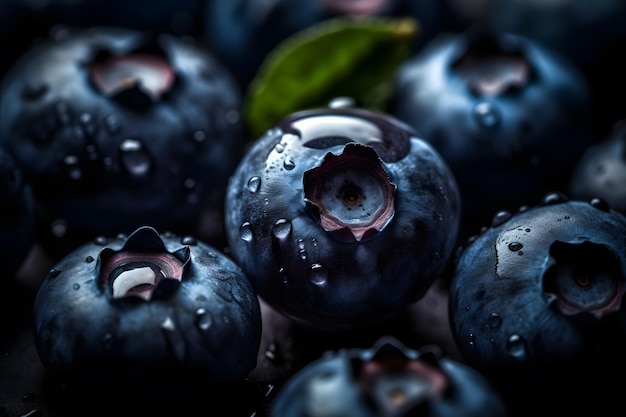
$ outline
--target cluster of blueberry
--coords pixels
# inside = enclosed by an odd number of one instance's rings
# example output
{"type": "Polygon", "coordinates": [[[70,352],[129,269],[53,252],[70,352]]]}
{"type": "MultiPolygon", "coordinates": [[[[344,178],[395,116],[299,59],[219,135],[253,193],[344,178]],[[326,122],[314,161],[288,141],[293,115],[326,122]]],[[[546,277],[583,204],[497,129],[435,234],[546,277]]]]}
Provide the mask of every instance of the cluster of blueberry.
{"type": "MultiPolygon", "coordinates": [[[[191,412],[209,406],[235,416],[277,417],[524,416],[538,412],[605,413],[619,405],[619,387],[610,376],[626,368],[621,350],[626,347],[626,308],[621,305],[626,285],[626,212],[625,109],[618,99],[626,87],[618,57],[626,45],[626,6],[621,0],[544,2],[523,0],[422,1],[226,0],[36,2],[9,0],[0,4],[0,35],[10,58],[0,69],[0,256],[10,275],[0,282],[1,328],[0,416],[41,412],[53,415],[84,415],[84,398],[99,405],[93,413],[191,412]],[[246,121],[247,92],[263,83],[261,70],[283,41],[330,20],[347,25],[381,17],[415,19],[419,29],[410,46],[410,55],[389,74],[384,105],[373,109],[356,92],[333,79],[319,76],[325,58],[353,55],[318,52],[303,81],[336,96],[288,110],[258,137],[246,121]],[[25,387],[13,379],[31,369],[25,387]]],[[[272,94],[289,102],[289,77],[272,94]]]]}

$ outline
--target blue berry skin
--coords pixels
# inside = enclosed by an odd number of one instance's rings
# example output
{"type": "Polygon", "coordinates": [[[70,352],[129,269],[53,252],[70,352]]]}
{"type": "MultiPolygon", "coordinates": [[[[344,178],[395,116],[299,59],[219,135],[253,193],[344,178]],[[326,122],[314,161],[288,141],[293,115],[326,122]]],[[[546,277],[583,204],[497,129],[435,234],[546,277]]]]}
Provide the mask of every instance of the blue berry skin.
{"type": "MultiPolygon", "coordinates": [[[[498,224],[507,215],[501,212],[495,219],[496,224],[485,231],[464,249],[457,263],[450,291],[450,309],[455,337],[466,358],[472,363],[484,366],[510,366],[522,363],[581,359],[599,349],[613,349],[606,341],[590,338],[589,330],[578,320],[586,316],[594,327],[606,326],[616,316],[626,318],[621,302],[624,290],[624,271],[626,267],[625,239],[626,217],[610,208],[601,199],[590,202],[563,199],[559,194],[549,194],[542,204],[512,216],[505,222],[498,224]]],[[[618,323],[613,323],[609,341],[624,340],[626,328],[618,323]]]]}
{"type": "Polygon", "coordinates": [[[48,221],[64,220],[69,229],[84,233],[87,241],[98,235],[129,234],[138,227],[148,224],[159,229],[192,233],[188,223],[195,224],[202,210],[220,196],[232,171],[235,167],[246,139],[239,116],[241,97],[233,77],[200,46],[189,39],[165,34],[159,37],[123,28],[95,27],[87,29],[71,31],[63,36],[47,39],[21,57],[4,79],[0,92],[0,142],[10,150],[29,181],[42,208],[42,217],[48,221]]]}
{"type": "Polygon", "coordinates": [[[92,394],[105,390],[124,392],[120,387],[131,387],[133,393],[141,390],[153,395],[168,386],[173,390],[192,381],[203,384],[236,384],[243,381],[255,365],[261,336],[261,317],[258,299],[241,269],[223,254],[195,238],[178,236],[170,233],[158,234],[154,228],[144,226],[126,237],[122,235],[111,239],[99,238],[78,248],[56,264],[50,271],[37,292],[33,308],[35,341],[38,354],[47,372],[73,389],[84,390],[92,394]]]}
{"type": "Polygon", "coordinates": [[[432,41],[401,66],[397,73],[388,112],[410,125],[439,151],[449,164],[457,179],[463,200],[464,224],[470,229],[485,222],[490,214],[503,208],[513,210],[529,201],[537,201],[547,192],[565,189],[570,173],[581,154],[592,142],[592,97],[584,76],[570,61],[536,42],[518,35],[477,30],[444,35],[432,41]]]}
{"type": "Polygon", "coordinates": [[[249,278],[258,294],[274,308],[301,323],[318,329],[332,331],[366,326],[393,316],[421,297],[444,268],[454,248],[459,227],[460,199],[456,182],[444,160],[428,143],[417,137],[409,127],[388,115],[364,109],[338,107],[307,110],[291,114],[253,143],[239,164],[228,185],[225,208],[226,235],[230,252],[249,278]]]}
{"type": "Polygon", "coordinates": [[[594,198],[599,198],[603,200],[613,209],[626,215],[626,120],[621,120],[614,124],[612,131],[603,140],[593,144],[585,151],[576,165],[569,181],[568,194],[572,199],[587,200],[594,198]]]}
{"type": "Polygon", "coordinates": [[[466,417],[506,417],[506,406],[497,392],[483,376],[472,368],[461,362],[442,356],[436,346],[426,346],[417,350],[409,348],[391,336],[384,336],[370,348],[354,348],[328,352],[320,358],[310,363],[289,378],[279,390],[270,407],[270,417],[301,416],[317,417],[328,416],[375,417],[381,416],[466,417]]]}
{"type": "Polygon", "coordinates": [[[0,148],[0,260],[9,279],[13,278],[26,258],[28,253],[35,241],[35,203],[31,187],[24,179],[22,171],[13,158],[5,149],[0,148]]]}
{"type": "Polygon", "coordinates": [[[587,201],[569,200],[564,194],[550,193],[537,205],[515,213],[497,212],[492,225],[468,243],[457,259],[450,288],[449,309],[452,332],[465,362],[488,375],[528,412],[542,399],[556,409],[589,407],[593,410],[601,405],[600,396],[608,399],[606,376],[624,367],[623,350],[626,345],[626,310],[623,304],[626,264],[626,217],[608,206],[602,199],[587,201]],[[589,394],[573,399],[568,393],[591,380],[597,381],[585,391],[589,394]]]}

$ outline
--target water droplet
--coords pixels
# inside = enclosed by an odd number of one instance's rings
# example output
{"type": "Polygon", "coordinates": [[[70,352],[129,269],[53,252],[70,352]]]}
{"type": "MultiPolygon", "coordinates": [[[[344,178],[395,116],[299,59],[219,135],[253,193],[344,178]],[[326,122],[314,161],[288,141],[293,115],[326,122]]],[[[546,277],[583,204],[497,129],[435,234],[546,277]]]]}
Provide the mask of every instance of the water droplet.
{"type": "Polygon", "coordinates": [[[48,276],[51,278],[55,278],[59,276],[61,272],[60,270],[53,268],[48,272],[48,276]]]}
{"type": "Polygon", "coordinates": [[[295,163],[291,157],[286,157],[283,163],[284,168],[287,170],[291,170],[295,168],[295,163]]]}
{"type": "Polygon", "coordinates": [[[60,219],[56,219],[58,220],[54,220],[51,224],[51,232],[54,237],[61,238],[65,236],[67,232],[67,224],[64,220],[60,219]]]}
{"type": "Polygon", "coordinates": [[[465,311],[469,311],[470,310],[470,306],[468,305],[466,306],[465,307],[465,311]]]}
{"type": "Polygon", "coordinates": [[[310,281],[314,284],[319,286],[326,285],[328,278],[328,273],[327,269],[320,264],[316,263],[311,265],[310,276],[310,281]]]}
{"type": "Polygon", "coordinates": [[[175,331],[176,329],[176,327],[174,321],[168,315],[168,317],[164,319],[161,323],[160,327],[165,330],[171,331],[175,331]]]}
{"type": "Polygon", "coordinates": [[[244,222],[240,227],[239,231],[241,239],[248,242],[252,241],[253,237],[253,230],[252,226],[250,222],[244,222]]]}
{"type": "Polygon", "coordinates": [[[110,134],[115,134],[119,132],[121,128],[120,124],[117,118],[113,115],[110,115],[104,118],[104,126],[106,131],[110,134]]]}
{"type": "Polygon", "coordinates": [[[496,127],[500,122],[501,116],[499,111],[491,103],[487,102],[480,102],[474,106],[473,113],[475,119],[479,126],[486,129],[491,129],[496,127]]]}
{"type": "Polygon", "coordinates": [[[317,239],[313,238],[312,237],[311,242],[314,247],[317,247],[318,245],[317,239]]]}
{"type": "Polygon", "coordinates": [[[78,167],[79,159],[74,155],[67,155],[63,160],[64,164],[65,164],[68,176],[72,180],[79,180],[82,176],[82,172],[79,166],[78,167]]]}
{"type": "Polygon", "coordinates": [[[91,263],[95,260],[94,259],[93,257],[89,255],[89,257],[88,255],[85,260],[87,263],[91,263]]]}
{"type": "Polygon", "coordinates": [[[273,362],[282,362],[284,358],[280,351],[279,346],[275,343],[270,343],[264,353],[264,356],[269,360],[273,362]]]}
{"type": "Polygon", "coordinates": [[[101,246],[106,246],[104,245],[108,244],[108,238],[107,238],[103,236],[99,236],[94,239],[94,243],[101,246]]]}
{"type": "Polygon", "coordinates": [[[502,210],[503,211],[499,211],[493,216],[491,226],[495,227],[499,226],[507,221],[512,217],[512,213],[508,211],[502,210]]]}
{"type": "Polygon", "coordinates": [[[287,284],[288,282],[288,278],[285,272],[284,266],[279,269],[279,276],[282,280],[283,284],[287,284]]]}
{"type": "Polygon", "coordinates": [[[502,319],[500,315],[496,313],[492,313],[489,317],[488,322],[489,327],[493,328],[497,328],[501,325],[502,321],[502,319]]]}
{"type": "Polygon", "coordinates": [[[279,143],[275,145],[275,149],[277,153],[281,153],[283,152],[285,148],[283,144],[281,143],[279,143]]]}
{"type": "Polygon", "coordinates": [[[255,176],[250,178],[247,184],[247,188],[249,192],[254,193],[258,192],[260,188],[261,184],[261,178],[257,176],[255,176]]]}
{"type": "Polygon", "coordinates": [[[145,176],[150,171],[152,164],[149,155],[143,150],[143,146],[139,141],[131,139],[126,139],[121,143],[119,148],[120,152],[120,158],[123,166],[130,175],[137,177],[145,176]]]}
{"type": "Polygon", "coordinates": [[[510,251],[516,252],[522,249],[523,248],[523,244],[518,242],[511,242],[513,243],[509,243],[508,247],[510,251]]]}
{"type": "Polygon", "coordinates": [[[357,103],[355,99],[351,97],[345,96],[341,96],[333,98],[329,101],[328,106],[328,107],[332,109],[339,108],[345,108],[356,107],[357,103]]]}
{"type": "Polygon", "coordinates": [[[469,333],[468,336],[468,343],[471,345],[473,345],[475,341],[475,335],[473,333],[469,333]]]}
{"type": "Polygon", "coordinates": [[[526,347],[525,343],[523,339],[520,335],[515,334],[511,335],[507,341],[507,348],[508,352],[511,357],[516,359],[523,360],[526,358],[526,347]]]}
{"type": "Polygon", "coordinates": [[[76,290],[80,289],[80,285],[78,283],[74,283],[72,287],[75,291],[76,290]]]}
{"type": "Polygon", "coordinates": [[[184,236],[181,240],[181,244],[185,245],[194,246],[197,244],[197,240],[195,237],[189,236],[184,236]]]}
{"type": "Polygon", "coordinates": [[[196,312],[196,325],[202,330],[207,330],[211,327],[212,323],[212,321],[211,317],[204,308],[199,308],[196,312]]]}
{"type": "Polygon", "coordinates": [[[272,234],[277,238],[281,240],[287,238],[290,234],[292,229],[292,225],[290,221],[286,219],[280,219],[275,222],[272,230],[272,234]]]}
{"type": "Polygon", "coordinates": [[[591,206],[598,209],[602,211],[609,212],[610,208],[608,204],[604,199],[598,198],[593,198],[590,202],[591,206]]]}

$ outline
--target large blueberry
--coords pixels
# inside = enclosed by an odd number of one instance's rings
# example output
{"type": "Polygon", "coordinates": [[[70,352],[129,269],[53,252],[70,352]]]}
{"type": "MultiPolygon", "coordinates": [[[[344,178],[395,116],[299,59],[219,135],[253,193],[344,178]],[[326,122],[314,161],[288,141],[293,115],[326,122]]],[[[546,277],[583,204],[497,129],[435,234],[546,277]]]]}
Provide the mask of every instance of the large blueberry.
{"type": "Polygon", "coordinates": [[[289,115],[255,142],[241,161],[228,186],[226,201],[226,233],[231,253],[249,277],[258,293],[276,309],[310,326],[331,330],[364,326],[393,316],[424,295],[445,266],[455,245],[459,227],[460,199],[455,179],[441,156],[409,127],[386,114],[363,109],[331,107],[301,111],[289,115]]]}
{"type": "Polygon", "coordinates": [[[626,217],[611,208],[602,200],[595,199],[590,202],[567,199],[563,194],[553,193],[545,196],[540,204],[515,213],[499,212],[494,218],[494,223],[463,249],[457,261],[450,291],[450,318],[454,337],[463,356],[469,364],[488,374],[521,406],[519,416],[539,405],[561,411],[569,407],[574,410],[598,410],[606,405],[606,390],[614,386],[606,376],[624,368],[623,350],[626,345],[626,309],[623,303],[626,274],[626,217]],[[582,385],[586,386],[586,395],[573,397],[568,394],[582,385]]]}
{"type": "Polygon", "coordinates": [[[537,201],[544,193],[564,189],[574,164],[592,140],[592,100],[585,78],[571,62],[530,39],[506,33],[475,29],[467,32],[443,35],[432,41],[401,66],[396,76],[394,90],[389,103],[389,112],[409,124],[438,150],[449,164],[457,179],[463,200],[464,222],[469,228],[482,225],[496,210],[505,209],[513,210],[529,201],[537,201]]]}
{"type": "MultiPolygon", "coordinates": [[[[100,395],[104,392],[119,392],[112,402],[126,396],[172,397],[174,392],[209,385],[227,386],[241,384],[255,365],[261,334],[260,306],[252,287],[240,268],[223,254],[199,240],[167,233],[159,234],[155,229],[145,226],[134,231],[131,235],[97,239],[76,249],[52,268],[39,289],[34,302],[34,329],[37,352],[47,372],[75,392],[100,395]]],[[[211,396],[210,390],[202,395],[211,396]]]]}
{"type": "Polygon", "coordinates": [[[119,28],[94,27],[89,29],[73,31],[57,38],[51,38],[32,49],[15,64],[4,80],[0,93],[0,141],[10,150],[29,181],[42,208],[42,220],[55,236],[74,231],[84,234],[82,243],[100,234],[128,233],[143,225],[191,233],[202,210],[220,200],[228,177],[236,165],[245,139],[240,116],[241,95],[231,75],[201,47],[189,39],[166,35],[155,37],[145,33],[119,28]]]}
{"type": "Polygon", "coordinates": [[[325,355],[309,364],[290,377],[280,389],[271,403],[270,417],[303,416],[315,417],[338,416],[365,417],[402,416],[443,417],[503,417],[507,415],[505,404],[496,391],[482,375],[467,365],[443,356],[436,346],[426,346],[418,350],[407,347],[393,337],[384,336],[370,348],[342,349],[325,355]]]}

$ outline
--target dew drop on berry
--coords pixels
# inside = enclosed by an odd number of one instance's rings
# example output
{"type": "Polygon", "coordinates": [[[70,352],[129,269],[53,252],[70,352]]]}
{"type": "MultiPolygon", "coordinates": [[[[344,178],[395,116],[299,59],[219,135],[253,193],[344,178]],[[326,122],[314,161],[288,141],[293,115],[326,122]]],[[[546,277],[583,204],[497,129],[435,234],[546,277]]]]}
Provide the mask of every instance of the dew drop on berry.
{"type": "Polygon", "coordinates": [[[496,227],[504,223],[509,220],[512,216],[511,212],[504,210],[500,210],[502,211],[499,211],[493,216],[491,225],[492,227],[496,227]]]}
{"type": "Polygon", "coordinates": [[[175,331],[176,329],[176,327],[172,319],[168,316],[162,321],[160,327],[165,330],[171,331],[175,331]]]}
{"type": "Polygon", "coordinates": [[[281,143],[279,143],[275,145],[275,149],[277,153],[281,153],[283,152],[285,148],[283,144],[281,143]]]}
{"type": "Polygon", "coordinates": [[[326,284],[328,279],[328,270],[320,264],[316,263],[311,265],[310,277],[310,281],[315,285],[322,286],[326,284]]]}
{"type": "Polygon", "coordinates": [[[197,327],[202,330],[207,330],[211,327],[212,323],[212,321],[211,317],[204,308],[200,308],[196,310],[196,320],[195,322],[197,327]]]}
{"type": "Polygon", "coordinates": [[[286,157],[283,163],[284,168],[287,170],[291,170],[295,168],[295,163],[291,157],[286,157]]]}
{"type": "Polygon", "coordinates": [[[74,283],[72,287],[74,289],[72,290],[76,290],[80,289],[80,285],[78,283],[74,283]]]}
{"type": "Polygon", "coordinates": [[[181,239],[181,244],[185,245],[194,246],[197,244],[197,239],[194,237],[190,236],[186,236],[181,239]]]}
{"type": "Polygon", "coordinates": [[[261,181],[260,177],[256,176],[250,178],[247,184],[247,188],[249,192],[253,193],[257,193],[259,190],[261,185],[261,181]]]}
{"type": "Polygon", "coordinates": [[[488,322],[489,327],[492,328],[497,328],[501,325],[502,321],[502,319],[500,315],[496,313],[492,313],[489,317],[488,322]]]}
{"type": "Polygon", "coordinates": [[[71,180],[78,180],[82,177],[82,173],[80,167],[78,166],[79,160],[75,155],[67,155],[63,160],[64,165],[68,176],[71,180]]]}
{"type": "Polygon", "coordinates": [[[109,115],[104,118],[104,127],[106,131],[110,134],[114,134],[118,133],[121,129],[121,126],[119,121],[116,116],[112,115],[109,115]]]}
{"type": "Polygon", "coordinates": [[[288,283],[288,277],[285,271],[284,267],[280,267],[282,268],[279,268],[279,272],[278,273],[284,285],[288,283]]]}
{"type": "Polygon", "coordinates": [[[250,222],[244,222],[240,227],[239,231],[241,239],[248,242],[252,241],[253,237],[253,231],[252,226],[250,222]]]}
{"type": "Polygon", "coordinates": [[[143,150],[143,146],[138,140],[128,139],[122,142],[119,147],[122,164],[128,174],[137,177],[141,177],[146,175],[150,170],[152,165],[148,154],[143,150]]]}
{"type": "Polygon", "coordinates": [[[278,219],[274,224],[272,231],[273,236],[280,240],[286,239],[290,234],[292,229],[292,225],[290,221],[286,219],[278,219]]]}
{"type": "Polygon", "coordinates": [[[474,117],[479,126],[486,129],[491,129],[497,126],[500,122],[501,117],[498,111],[491,103],[487,102],[481,102],[476,104],[473,110],[474,117]]]}
{"type": "Polygon", "coordinates": [[[506,345],[509,355],[513,358],[520,360],[526,359],[526,347],[524,339],[518,334],[514,334],[509,337],[506,345]]]}
{"type": "Polygon", "coordinates": [[[518,242],[511,242],[508,246],[509,250],[515,252],[519,251],[523,248],[523,244],[518,242]]]}

